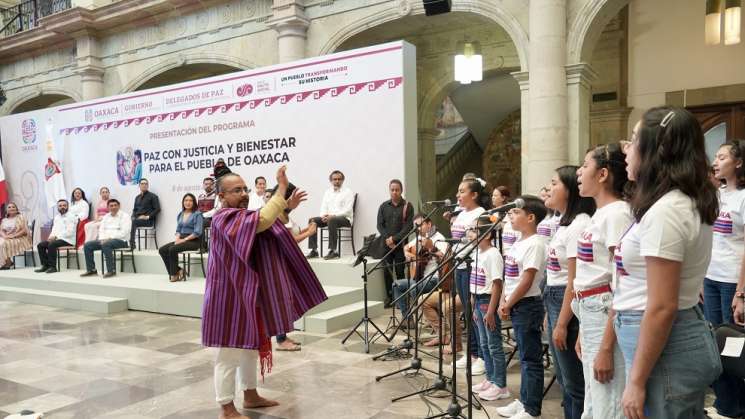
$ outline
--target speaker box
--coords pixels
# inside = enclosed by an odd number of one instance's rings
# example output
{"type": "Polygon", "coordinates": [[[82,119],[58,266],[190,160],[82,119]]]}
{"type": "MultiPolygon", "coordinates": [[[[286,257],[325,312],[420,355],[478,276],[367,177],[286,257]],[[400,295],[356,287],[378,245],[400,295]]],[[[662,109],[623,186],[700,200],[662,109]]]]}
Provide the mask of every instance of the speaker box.
{"type": "Polygon", "coordinates": [[[447,13],[451,11],[451,0],[423,0],[423,5],[425,10],[425,14],[428,16],[440,14],[447,13]]]}

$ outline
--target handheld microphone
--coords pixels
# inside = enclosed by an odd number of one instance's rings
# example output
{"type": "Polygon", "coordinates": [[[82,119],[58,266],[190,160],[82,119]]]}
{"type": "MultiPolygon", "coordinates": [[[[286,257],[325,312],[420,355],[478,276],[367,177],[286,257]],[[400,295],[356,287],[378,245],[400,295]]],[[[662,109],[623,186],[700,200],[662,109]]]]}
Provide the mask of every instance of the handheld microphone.
{"type": "Polygon", "coordinates": [[[509,203],[493,209],[484,212],[484,214],[489,214],[489,215],[497,213],[501,213],[506,212],[514,208],[523,208],[525,204],[525,200],[518,198],[513,201],[509,203]]]}
{"type": "Polygon", "coordinates": [[[425,202],[426,205],[443,206],[447,206],[451,205],[451,200],[449,199],[444,199],[446,200],[432,201],[425,202]]]}

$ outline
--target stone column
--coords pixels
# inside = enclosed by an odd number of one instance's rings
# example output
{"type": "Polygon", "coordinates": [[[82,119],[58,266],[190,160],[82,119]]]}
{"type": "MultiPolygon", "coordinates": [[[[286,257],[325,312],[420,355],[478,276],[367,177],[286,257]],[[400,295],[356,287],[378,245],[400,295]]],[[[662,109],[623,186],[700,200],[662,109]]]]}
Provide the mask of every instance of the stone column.
{"type": "Polygon", "coordinates": [[[273,18],[267,23],[277,31],[278,51],[278,62],[283,63],[298,60],[306,57],[306,48],[307,30],[310,24],[310,21],[305,14],[303,1],[295,0],[274,0],[273,8],[273,18]]]}
{"type": "Polygon", "coordinates": [[[597,79],[597,75],[589,64],[581,63],[566,66],[568,109],[568,153],[567,157],[570,164],[580,164],[583,160],[585,154],[591,143],[590,138],[590,109],[592,100],[591,87],[591,83],[597,79]]]}
{"type": "Polygon", "coordinates": [[[528,167],[525,163],[527,160],[527,153],[530,135],[530,114],[529,110],[530,102],[530,91],[529,72],[524,71],[522,72],[514,72],[510,74],[518,81],[521,93],[521,106],[520,110],[521,122],[521,181],[522,189],[525,190],[525,184],[527,177],[528,167]]]}
{"type": "Polygon", "coordinates": [[[566,55],[566,0],[530,0],[529,9],[529,29],[530,47],[529,70],[530,74],[529,103],[529,134],[523,142],[522,183],[523,192],[536,194],[541,187],[549,182],[553,172],[556,168],[567,163],[568,118],[567,114],[566,55]]]}
{"type": "Polygon", "coordinates": [[[77,67],[76,73],[80,75],[81,85],[81,95],[83,100],[91,100],[105,96],[103,76],[105,72],[100,58],[99,42],[95,35],[86,31],[80,33],[75,34],[77,57],[76,55],[77,67]]]}
{"type": "Polygon", "coordinates": [[[418,163],[419,171],[418,175],[419,181],[420,198],[422,202],[439,199],[441,198],[434,196],[437,192],[436,187],[436,166],[435,141],[441,131],[430,128],[418,128],[418,163]]]}

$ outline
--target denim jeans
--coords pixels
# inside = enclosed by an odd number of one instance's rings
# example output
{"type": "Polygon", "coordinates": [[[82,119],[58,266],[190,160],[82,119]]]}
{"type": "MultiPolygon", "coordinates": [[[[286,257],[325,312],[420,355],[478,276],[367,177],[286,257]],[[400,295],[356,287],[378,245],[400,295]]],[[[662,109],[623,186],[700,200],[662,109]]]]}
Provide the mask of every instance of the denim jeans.
{"type": "Polygon", "coordinates": [[[584,298],[580,300],[574,299],[572,303],[572,308],[580,323],[580,338],[582,350],[582,360],[585,385],[585,395],[583,419],[599,418],[608,419],[623,419],[624,415],[621,407],[621,399],[625,385],[625,368],[623,355],[618,344],[614,346],[613,360],[614,374],[611,382],[603,384],[595,380],[593,370],[594,362],[600,347],[608,320],[609,311],[612,303],[612,295],[609,291],[584,298]]]}
{"type": "Polygon", "coordinates": [[[565,419],[580,419],[584,408],[584,392],[585,386],[582,363],[575,352],[575,346],[579,333],[579,322],[574,315],[567,326],[566,350],[557,350],[554,345],[552,337],[554,328],[558,322],[566,288],[565,286],[547,286],[544,291],[543,299],[547,314],[548,332],[549,345],[553,356],[556,376],[562,388],[564,415],[565,419]]]}
{"type": "MultiPolygon", "coordinates": [[[[646,385],[645,411],[647,417],[672,419],[703,417],[704,403],[706,388],[721,374],[722,370],[717,344],[712,330],[698,307],[678,311],[673,323],[670,335],[659,357],[652,370],[646,385]]],[[[616,313],[615,327],[619,343],[624,354],[627,371],[631,370],[634,356],[638,343],[643,311],[623,311],[616,313]]]]}
{"type": "MultiPolygon", "coordinates": [[[[722,324],[734,324],[731,305],[736,289],[736,284],[714,281],[707,278],[704,282],[704,313],[706,320],[716,327],[722,324]]],[[[739,417],[745,415],[745,381],[724,373],[713,383],[712,387],[716,395],[714,406],[719,414],[731,417],[739,417]]]]}
{"type": "MultiPolygon", "coordinates": [[[[466,269],[456,269],[455,278],[457,291],[463,305],[465,314],[466,298],[470,298],[470,272],[466,269]]],[[[481,358],[482,356],[479,344],[478,330],[474,322],[471,322],[471,329],[468,333],[468,337],[471,349],[470,352],[471,356],[481,358]]]]}
{"type": "Polygon", "coordinates": [[[521,300],[512,308],[510,313],[519,355],[521,371],[520,399],[526,412],[533,416],[541,415],[544,378],[542,359],[543,349],[541,339],[541,328],[544,316],[544,310],[543,305],[539,297],[528,297],[521,300]]]}
{"type": "Polygon", "coordinates": [[[402,295],[410,288],[418,290],[410,292],[408,296],[404,297],[396,302],[402,316],[407,314],[409,309],[408,300],[416,301],[418,300],[417,296],[421,294],[425,294],[435,288],[438,282],[438,278],[436,276],[418,282],[412,279],[399,279],[394,282],[393,291],[394,301],[402,295]]]}
{"type": "Polygon", "coordinates": [[[501,333],[501,321],[495,310],[496,327],[493,331],[488,329],[483,321],[489,305],[491,296],[490,294],[479,294],[474,296],[475,304],[474,309],[474,313],[476,320],[475,324],[479,331],[480,348],[485,365],[486,378],[491,382],[502,388],[506,387],[506,362],[501,333]]]}
{"type": "Polygon", "coordinates": [[[89,273],[96,270],[95,264],[94,251],[97,250],[101,250],[104,256],[106,266],[105,268],[107,273],[112,273],[116,271],[114,264],[113,250],[127,247],[127,242],[119,239],[110,239],[103,242],[99,240],[86,242],[83,248],[85,257],[86,269],[89,273]]]}

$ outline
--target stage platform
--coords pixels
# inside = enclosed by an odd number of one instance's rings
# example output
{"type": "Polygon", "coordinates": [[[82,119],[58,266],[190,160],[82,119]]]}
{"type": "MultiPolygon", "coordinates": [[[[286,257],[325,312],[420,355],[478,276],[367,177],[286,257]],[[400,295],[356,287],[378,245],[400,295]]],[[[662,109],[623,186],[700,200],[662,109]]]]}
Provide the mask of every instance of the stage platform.
{"type": "MultiPolygon", "coordinates": [[[[185,282],[170,283],[162,261],[156,250],[135,251],[136,274],[132,273],[131,262],[125,261],[125,272],[119,272],[115,277],[104,279],[100,276],[83,278],[78,276],[84,271],[73,269],[67,270],[63,259],[61,272],[51,274],[35,273],[31,267],[0,271],[0,299],[103,313],[110,313],[128,310],[135,310],[192,317],[201,317],[205,280],[199,264],[192,265],[192,276],[185,282]]],[[[314,308],[295,324],[296,329],[314,333],[327,333],[353,326],[363,315],[362,265],[352,267],[353,257],[349,256],[334,260],[314,259],[310,261],[328,296],[328,300],[314,308]]],[[[378,271],[369,276],[369,311],[371,318],[383,314],[383,301],[385,294],[382,272],[378,271]]],[[[95,256],[98,272],[102,272],[100,264],[100,251],[95,256]]],[[[85,266],[81,251],[80,258],[81,266],[85,266]]]]}

